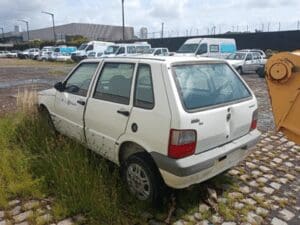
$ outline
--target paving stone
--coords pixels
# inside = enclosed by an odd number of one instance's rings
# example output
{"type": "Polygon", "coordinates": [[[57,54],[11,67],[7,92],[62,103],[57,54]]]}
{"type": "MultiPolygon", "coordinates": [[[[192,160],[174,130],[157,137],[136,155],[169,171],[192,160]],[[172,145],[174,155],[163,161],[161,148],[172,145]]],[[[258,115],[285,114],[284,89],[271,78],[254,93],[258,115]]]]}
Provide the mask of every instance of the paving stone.
{"type": "Polygon", "coordinates": [[[244,174],[240,176],[240,179],[246,182],[249,178],[249,175],[245,174],[244,174]]]}
{"type": "Polygon", "coordinates": [[[286,177],[290,180],[294,180],[295,178],[295,176],[290,174],[286,174],[285,177],[286,177]]]}
{"type": "Polygon", "coordinates": [[[274,158],[273,160],[274,162],[280,164],[278,163],[282,163],[282,159],[280,158],[274,158]]]}
{"type": "Polygon", "coordinates": [[[242,194],[239,192],[232,192],[228,194],[228,197],[234,199],[239,198],[243,198],[243,194],[242,194]]]}
{"type": "Polygon", "coordinates": [[[274,217],[271,222],[272,225],[289,225],[287,223],[275,217],[274,217]]]}
{"type": "Polygon", "coordinates": [[[222,225],[236,225],[236,223],[234,222],[226,222],[222,223],[222,225]]]}
{"type": "Polygon", "coordinates": [[[283,184],[286,184],[288,181],[288,179],[286,178],[278,178],[278,181],[283,184]]]}
{"type": "Polygon", "coordinates": [[[294,164],[290,162],[285,162],[284,165],[288,167],[294,167],[294,164]]]}
{"type": "Polygon", "coordinates": [[[265,166],[259,166],[259,169],[262,171],[266,173],[270,171],[270,168],[269,168],[265,166]]]}
{"type": "Polygon", "coordinates": [[[23,208],[26,210],[28,210],[36,208],[40,205],[40,202],[36,200],[32,200],[28,202],[23,205],[23,208]]]}
{"type": "Polygon", "coordinates": [[[4,221],[0,221],[0,225],[11,225],[12,223],[8,220],[2,220],[4,221]]]}
{"type": "Polygon", "coordinates": [[[73,221],[71,221],[73,220],[69,218],[64,220],[63,220],[57,223],[57,225],[74,225],[73,221]]]}
{"type": "Polygon", "coordinates": [[[20,223],[14,224],[15,225],[29,225],[29,222],[25,221],[20,223]]]}
{"type": "Polygon", "coordinates": [[[256,201],[251,198],[245,198],[247,199],[243,199],[242,202],[247,204],[250,205],[255,205],[256,203],[256,201]]]}
{"type": "Polygon", "coordinates": [[[293,217],[294,219],[295,214],[290,211],[286,209],[284,209],[280,211],[279,214],[281,218],[287,221],[290,221],[293,217]]]}
{"type": "Polygon", "coordinates": [[[281,184],[275,182],[271,182],[273,183],[270,183],[270,186],[275,189],[278,190],[280,189],[281,185],[281,184]]]}
{"type": "Polygon", "coordinates": [[[255,170],[251,172],[251,176],[252,175],[255,177],[262,175],[262,174],[259,170],[255,170]]]}
{"type": "Polygon", "coordinates": [[[37,225],[41,225],[48,224],[50,223],[53,217],[51,216],[53,215],[47,214],[40,216],[36,218],[36,221],[37,225]]]}
{"type": "Polygon", "coordinates": [[[234,206],[235,209],[241,209],[245,206],[244,205],[243,203],[235,202],[233,206],[234,206]]]}
{"type": "Polygon", "coordinates": [[[238,175],[240,172],[238,170],[232,169],[229,171],[230,176],[231,175],[238,175]]]}
{"type": "Polygon", "coordinates": [[[268,194],[272,194],[274,191],[274,189],[272,188],[266,187],[264,187],[262,188],[264,192],[268,194]]]}
{"type": "Polygon", "coordinates": [[[4,217],[5,216],[5,212],[4,211],[0,211],[0,219],[4,217]]]}
{"type": "Polygon", "coordinates": [[[265,183],[269,180],[268,179],[264,177],[260,177],[255,180],[259,183],[265,183]]]}
{"type": "Polygon", "coordinates": [[[212,215],[211,220],[212,223],[214,224],[218,224],[222,223],[223,220],[222,217],[221,217],[218,215],[212,215]]]}
{"type": "Polygon", "coordinates": [[[199,212],[202,213],[206,212],[211,208],[209,206],[203,203],[202,202],[199,206],[199,212]]]}
{"type": "MultiPolygon", "coordinates": [[[[186,223],[182,220],[179,220],[175,222],[174,221],[173,225],[184,225],[186,223]]],[[[153,222],[152,224],[154,225],[153,222]]],[[[150,224],[150,223],[149,222],[149,224],[150,224]]]]}
{"type": "Polygon", "coordinates": [[[13,200],[11,201],[7,204],[11,207],[16,205],[20,203],[20,200],[13,200]]]}
{"type": "Polygon", "coordinates": [[[289,158],[289,156],[285,154],[280,154],[282,155],[278,156],[284,160],[289,158]]]}
{"type": "Polygon", "coordinates": [[[264,174],[263,176],[267,178],[268,179],[270,179],[274,178],[274,175],[270,174],[264,174]]]}
{"type": "Polygon", "coordinates": [[[259,216],[253,212],[249,212],[247,216],[247,222],[252,223],[250,224],[255,224],[259,225],[263,222],[263,218],[260,216],[259,216]]]}
{"type": "Polygon", "coordinates": [[[256,209],[256,213],[261,216],[265,217],[268,213],[269,211],[268,210],[261,207],[257,207],[256,209]]]}
{"type": "Polygon", "coordinates": [[[258,183],[254,180],[253,180],[248,183],[248,184],[253,187],[258,187],[259,186],[258,183]]]}
{"type": "Polygon", "coordinates": [[[197,220],[201,220],[202,218],[201,214],[199,212],[195,212],[197,213],[194,213],[194,218],[197,220]]]}
{"type": "Polygon", "coordinates": [[[210,224],[208,220],[204,220],[195,224],[198,225],[211,225],[211,222],[210,224]]]}
{"type": "Polygon", "coordinates": [[[13,217],[16,223],[19,223],[23,221],[28,219],[33,216],[33,211],[31,210],[29,211],[27,211],[13,217]]]}
{"type": "Polygon", "coordinates": [[[246,166],[250,168],[251,169],[253,169],[257,168],[257,165],[254,164],[250,162],[246,162],[246,166]]]}
{"type": "Polygon", "coordinates": [[[243,193],[243,194],[247,194],[250,193],[250,188],[247,186],[241,186],[239,189],[239,191],[243,193]]]}
{"type": "Polygon", "coordinates": [[[11,216],[14,216],[20,213],[21,211],[21,206],[16,206],[11,210],[10,210],[8,214],[11,216]]]}

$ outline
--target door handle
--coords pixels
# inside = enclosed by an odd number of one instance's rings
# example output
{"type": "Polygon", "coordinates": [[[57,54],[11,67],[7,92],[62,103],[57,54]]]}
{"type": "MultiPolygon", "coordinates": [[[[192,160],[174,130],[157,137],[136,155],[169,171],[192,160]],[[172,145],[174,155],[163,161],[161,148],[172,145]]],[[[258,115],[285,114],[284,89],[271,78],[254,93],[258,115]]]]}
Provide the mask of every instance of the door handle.
{"type": "Polygon", "coordinates": [[[81,100],[77,100],[77,103],[83,106],[85,105],[85,101],[81,100]]]}
{"type": "Polygon", "coordinates": [[[129,111],[123,110],[118,110],[117,113],[121,114],[127,117],[130,115],[129,111]]]}

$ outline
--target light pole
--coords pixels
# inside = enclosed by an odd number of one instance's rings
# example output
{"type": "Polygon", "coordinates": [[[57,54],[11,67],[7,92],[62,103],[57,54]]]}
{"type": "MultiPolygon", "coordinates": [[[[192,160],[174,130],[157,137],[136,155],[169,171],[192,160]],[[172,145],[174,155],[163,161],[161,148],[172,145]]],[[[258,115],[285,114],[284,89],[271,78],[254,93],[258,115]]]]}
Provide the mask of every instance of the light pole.
{"type": "Polygon", "coordinates": [[[4,28],[1,27],[0,29],[2,30],[2,38],[4,42],[4,28]]]}
{"type": "Polygon", "coordinates": [[[55,25],[54,18],[54,14],[49,12],[43,11],[41,12],[45,14],[51,15],[52,19],[53,26],[53,30],[54,40],[56,44],[56,38],[55,25]]]}
{"type": "Polygon", "coordinates": [[[125,25],[124,10],[124,0],[122,0],[122,35],[124,41],[125,39],[125,25]]]}
{"type": "Polygon", "coordinates": [[[28,42],[30,40],[29,33],[29,22],[26,20],[17,20],[25,23],[26,23],[27,32],[28,42]]]}

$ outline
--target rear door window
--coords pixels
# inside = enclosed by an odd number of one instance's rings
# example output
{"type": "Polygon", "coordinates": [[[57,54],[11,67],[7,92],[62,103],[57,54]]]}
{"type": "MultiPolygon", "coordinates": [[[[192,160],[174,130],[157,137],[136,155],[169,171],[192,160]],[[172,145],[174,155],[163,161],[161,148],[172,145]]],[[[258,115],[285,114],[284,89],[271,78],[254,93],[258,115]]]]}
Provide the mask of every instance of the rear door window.
{"type": "Polygon", "coordinates": [[[205,107],[209,107],[241,100],[251,97],[250,92],[241,80],[226,63],[212,63],[210,64],[193,64],[173,66],[174,76],[178,91],[183,105],[186,110],[197,110],[205,107]]]}
{"type": "Polygon", "coordinates": [[[128,105],[130,100],[130,96],[132,79],[134,71],[135,64],[131,63],[105,63],[102,70],[99,78],[97,82],[96,89],[93,96],[94,98],[117,103],[124,104],[128,105]]]}

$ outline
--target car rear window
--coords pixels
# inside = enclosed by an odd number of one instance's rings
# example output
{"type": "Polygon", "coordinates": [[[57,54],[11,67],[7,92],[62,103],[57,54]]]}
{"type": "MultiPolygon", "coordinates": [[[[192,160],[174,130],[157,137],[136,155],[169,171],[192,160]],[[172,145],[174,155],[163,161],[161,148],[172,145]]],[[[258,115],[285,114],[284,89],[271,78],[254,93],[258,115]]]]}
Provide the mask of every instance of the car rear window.
{"type": "Polygon", "coordinates": [[[173,72],[178,91],[185,109],[188,110],[197,110],[205,107],[209,107],[241,100],[251,97],[251,93],[250,92],[241,80],[227,64],[223,63],[208,63],[206,64],[189,64],[173,66],[173,72]]]}

